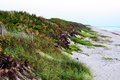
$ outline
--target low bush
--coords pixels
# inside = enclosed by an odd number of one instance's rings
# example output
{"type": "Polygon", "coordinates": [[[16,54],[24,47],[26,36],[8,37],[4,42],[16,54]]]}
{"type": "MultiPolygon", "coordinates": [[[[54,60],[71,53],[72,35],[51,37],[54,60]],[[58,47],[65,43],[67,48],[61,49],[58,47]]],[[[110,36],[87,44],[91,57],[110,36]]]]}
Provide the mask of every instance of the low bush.
{"type": "Polygon", "coordinates": [[[106,47],[104,45],[96,44],[93,45],[96,47],[106,47]]]}
{"type": "Polygon", "coordinates": [[[88,37],[88,38],[92,37],[92,35],[84,31],[80,31],[79,34],[84,37],[88,37]]]}
{"type": "Polygon", "coordinates": [[[65,51],[66,52],[71,54],[73,51],[81,51],[81,50],[78,46],[74,45],[69,45],[69,48],[66,48],[65,51]]]}
{"type": "Polygon", "coordinates": [[[81,49],[75,45],[69,45],[69,48],[74,51],[77,51],[81,49]]]}
{"type": "Polygon", "coordinates": [[[91,42],[82,40],[82,39],[75,37],[71,37],[70,39],[76,43],[77,43],[88,46],[93,46],[93,44],[91,42]]]}

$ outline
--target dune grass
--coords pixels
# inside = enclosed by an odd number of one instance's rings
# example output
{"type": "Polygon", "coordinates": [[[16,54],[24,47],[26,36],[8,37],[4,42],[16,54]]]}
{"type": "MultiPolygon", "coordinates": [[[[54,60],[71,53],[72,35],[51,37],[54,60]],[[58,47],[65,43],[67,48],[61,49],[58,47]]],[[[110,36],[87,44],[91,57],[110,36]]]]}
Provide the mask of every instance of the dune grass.
{"type": "Polygon", "coordinates": [[[75,45],[69,45],[69,48],[74,51],[77,51],[81,49],[75,45]]]}
{"type": "Polygon", "coordinates": [[[93,46],[93,44],[91,42],[83,40],[79,38],[75,37],[71,37],[70,39],[76,43],[77,43],[87,46],[93,46]]]}
{"type": "Polygon", "coordinates": [[[106,56],[102,57],[102,59],[108,61],[112,61],[114,59],[110,57],[104,57],[106,56]]]}
{"type": "MultiPolygon", "coordinates": [[[[104,47],[106,46],[98,44],[94,44],[88,41],[86,41],[76,37],[71,37],[70,39],[76,43],[77,43],[87,46],[88,46],[101,47],[105,48],[104,47]]],[[[68,51],[69,53],[69,50],[68,51]]]]}
{"type": "Polygon", "coordinates": [[[95,47],[101,47],[105,48],[106,46],[98,44],[94,44],[95,47]]]}
{"type": "Polygon", "coordinates": [[[89,69],[87,68],[86,67],[84,64],[79,64],[78,62],[72,61],[68,61],[70,62],[65,62],[61,63],[65,65],[62,66],[64,70],[64,73],[62,75],[64,75],[64,77],[62,76],[62,79],[65,80],[92,80],[92,77],[90,75],[92,74],[89,73],[89,69]],[[80,66],[81,66],[81,67],[80,68],[80,66]],[[86,73],[87,73],[87,74],[86,75],[86,73]]]}
{"type": "Polygon", "coordinates": [[[73,51],[81,51],[81,50],[78,46],[74,45],[69,45],[69,48],[65,49],[65,53],[66,52],[70,54],[72,54],[73,51]]]}
{"type": "Polygon", "coordinates": [[[92,39],[94,41],[100,41],[100,38],[97,37],[100,36],[102,37],[103,36],[104,37],[106,37],[102,35],[98,35],[97,32],[91,31],[85,31],[87,32],[83,31],[79,31],[78,33],[85,38],[87,37],[88,38],[92,39]]]}
{"type": "MultiPolygon", "coordinates": [[[[74,22],[62,20],[62,19],[55,18],[53,19],[49,19],[49,20],[42,17],[38,17],[35,15],[34,14],[30,15],[29,13],[23,12],[19,12],[13,11],[9,12],[5,11],[0,11],[0,22],[3,22],[4,25],[6,30],[5,39],[1,40],[3,50],[4,48],[4,53],[8,55],[10,55],[19,60],[27,60],[29,64],[29,65],[32,69],[33,75],[39,79],[40,78],[42,78],[42,80],[89,80],[87,79],[92,80],[92,77],[89,70],[84,64],[74,61],[70,58],[69,57],[64,55],[61,51],[60,48],[56,47],[57,42],[59,41],[59,37],[62,35],[69,35],[75,33],[80,30],[83,29],[88,31],[91,29],[89,28],[88,28],[82,24],[74,22]],[[51,56],[53,59],[51,59],[46,56],[41,56],[44,54],[51,56]],[[39,51],[43,53],[42,55],[36,51],[39,51]]],[[[75,39],[73,38],[74,41],[80,43],[84,45],[90,46],[93,44],[91,43],[86,41],[75,39]]],[[[70,45],[68,48],[73,51],[74,50],[79,50],[77,46],[73,45],[70,45]]],[[[64,46],[59,46],[62,47],[64,46]]]]}
{"type": "MultiPolygon", "coordinates": [[[[55,44],[51,42],[53,41],[51,40],[50,39],[48,43],[47,40],[48,42],[47,38],[38,36],[34,36],[34,38],[33,39],[31,35],[28,35],[20,36],[19,33],[11,33],[13,34],[8,34],[3,42],[7,41],[4,44],[5,50],[5,54],[10,55],[11,55],[17,59],[22,60],[26,60],[28,61],[31,68],[32,68],[33,74],[35,76],[44,80],[77,80],[85,80],[89,79],[92,80],[92,77],[89,70],[84,64],[80,63],[77,62],[72,60],[68,57],[62,54],[58,49],[53,46],[55,44]],[[36,53],[36,49],[39,49],[46,54],[47,54],[55,59],[53,60],[49,59],[46,57],[41,56],[40,54],[36,53]],[[6,44],[7,46],[7,47],[5,46],[6,44]],[[50,45],[51,44],[53,45],[50,45]]],[[[79,48],[75,45],[70,45],[69,47],[72,51],[75,50],[79,50],[79,48]]]]}
{"type": "Polygon", "coordinates": [[[79,34],[84,37],[88,37],[88,38],[92,37],[92,35],[84,31],[80,31],[79,34]]]}
{"type": "Polygon", "coordinates": [[[115,44],[115,46],[120,46],[120,44],[115,44]]]}

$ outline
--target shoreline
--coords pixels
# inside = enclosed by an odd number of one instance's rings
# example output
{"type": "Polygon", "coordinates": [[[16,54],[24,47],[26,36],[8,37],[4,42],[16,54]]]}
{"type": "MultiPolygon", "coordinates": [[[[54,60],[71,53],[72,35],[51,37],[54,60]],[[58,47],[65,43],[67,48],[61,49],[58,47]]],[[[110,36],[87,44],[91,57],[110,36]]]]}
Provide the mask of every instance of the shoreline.
{"type": "Polygon", "coordinates": [[[86,26],[92,29],[97,29],[105,31],[110,32],[114,34],[120,35],[120,30],[114,30],[108,29],[110,30],[107,29],[94,26],[86,26]]]}

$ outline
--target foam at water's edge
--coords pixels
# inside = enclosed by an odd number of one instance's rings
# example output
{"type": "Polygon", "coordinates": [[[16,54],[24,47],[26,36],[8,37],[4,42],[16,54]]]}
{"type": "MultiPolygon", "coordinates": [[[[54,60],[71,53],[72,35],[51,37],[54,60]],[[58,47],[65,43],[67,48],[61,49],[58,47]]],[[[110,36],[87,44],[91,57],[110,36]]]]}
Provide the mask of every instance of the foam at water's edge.
{"type": "Polygon", "coordinates": [[[98,28],[107,30],[111,31],[115,31],[120,32],[120,26],[102,26],[104,27],[100,26],[95,26],[98,28]]]}
{"type": "Polygon", "coordinates": [[[88,27],[95,31],[99,30],[98,31],[100,30],[107,31],[120,36],[120,29],[118,26],[119,29],[117,29],[107,28],[109,29],[100,27],[92,26],[86,26],[88,27]]]}
{"type": "Polygon", "coordinates": [[[87,26],[87,27],[95,29],[99,29],[106,30],[111,32],[115,32],[120,34],[120,27],[119,26],[113,27],[115,26],[111,27],[113,26],[108,26],[104,27],[103,25],[103,27],[99,26],[87,26]]]}

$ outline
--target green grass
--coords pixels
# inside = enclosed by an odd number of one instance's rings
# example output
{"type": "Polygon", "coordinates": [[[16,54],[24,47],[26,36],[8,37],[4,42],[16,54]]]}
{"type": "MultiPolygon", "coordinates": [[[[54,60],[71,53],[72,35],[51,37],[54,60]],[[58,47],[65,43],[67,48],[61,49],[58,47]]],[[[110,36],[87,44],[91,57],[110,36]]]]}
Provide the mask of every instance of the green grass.
{"type": "MultiPolygon", "coordinates": [[[[92,30],[84,25],[80,23],[73,22],[60,19],[56,18],[49,19],[49,20],[42,17],[38,17],[35,15],[30,15],[29,13],[23,12],[18,12],[14,11],[10,12],[4,11],[0,11],[0,22],[2,22],[5,27],[6,30],[5,39],[3,40],[0,39],[0,41],[2,44],[2,48],[4,49],[4,53],[8,55],[10,55],[19,60],[26,60],[29,62],[29,66],[32,68],[33,74],[34,76],[38,78],[42,78],[42,80],[89,80],[87,79],[92,80],[92,77],[88,68],[83,64],[76,62],[72,60],[67,56],[66,56],[61,52],[60,48],[56,47],[55,46],[59,40],[59,36],[63,35],[61,34],[68,35],[71,33],[75,33],[81,30],[87,31],[87,33],[92,30]],[[39,51],[53,58],[54,59],[50,59],[41,55],[36,51],[39,51]],[[63,33],[66,32],[68,33],[63,33]]],[[[74,41],[87,46],[91,46],[93,44],[89,42],[79,39],[73,39],[74,41]]],[[[68,50],[69,52],[74,51],[81,50],[75,45],[69,45],[69,49],[68,50]]],[[[65,37],[68,38],[68,37],[69,36],[65,37]]],[[[62,47],[64,46],[59,46],[62,47]]]]}
{"type": "Polygon", "coordinates": [[[120,46],[120,44],[115,44],[115,46],[120,46]]]}
{"type": "MultiPolygon", "coordinates": [[[[27,34],[20,36],[19,33],[13,33],[11,34],[7,34],[5,39],[4,42],[6,41],[8,43],[4,44],[8,46],[6,47],[5,48],[5,54],[10,55],[11,55],[17,59],[22,60],[26,60],[28,61],[31,68],[32,68],[33,74],[35,76],[39,78],[39,77],[43,79],[44,80],[77,80],[85,80],[89,79],[92,80],[92,77],[88,68],[83,64],[73,61],[68,57],[62,54],[58,49],[53,46],[54,44],[52,38],[51,40],[47,38],[44,36],[34,36],[33,40],[32,37],[33,36],[27,34]],[[36,52],[37,49],[39,49],[46,54],[54,58],[54,60],[49,59],[46,57],[44,57],[37,53],[36,52]]],[[[75,45],[69,45],[69,47],[72,51],[75,50],[79,50],[79,48],[75,45]]]]}
{"type": "Polygon", "coordinates": [[[83,40],[79,38],[75,37],[71,37],[70,39],[76,43],[77,43],[87,46],[93,46],[93,44],[91,42],[83,40]]]}
{"type": "Polygon", "coordinates": [[[114,60],[110,57],[102,57],[102,59],[109,61],[114,60]]]}
{"type": "Polygon", "coordinates": [[[92,37],[92,35],[84,31],[80,31],[79,34],[84,37],[88,37],[88,38],[92,37]]]}
{"type": "Polygon", "coordinates": [[[65,53],[66,52],[70,54],[72,54],[73,51],[81,51],[81,50],[78,46],[74,45],[69,45],[69,48],[65,49],[65,53]]]}
{"type": "Polygon", "coordinates": [[[111,38],[109,36],[101,35],[100,36],[100,37],[105,38],[111,38]]]}
{"type": "Polygon", "coordinates": [[[67,62],[63,62],[62,65],[64,71],[65,72],[61,74],[63,75],[62,78],[64,80],[92,80],[92,77],[89,75],[91,75],[89,70],[88,67],[87,69],[85,65],[74,61],[71,61],[67,62]],[[81,66],[81,67],[80,68],[80,66],[81,66]],[[75,72],[76,72],[76,73],[75,74],[75,72]],[[87,74],[86,75],[86,73],[87,73],[87,74]]]}
{"type": "Polygon", "coordinates": [[[87,37],[93,40],[94,41],[100,41],[100,37],[99,39],[98,36],[104,37],[105,38],[107,36],[100,35],[93,31],[89,31],[85,32],[86,31],[80,31],[79,34],[84,37],[87,37]]]}
{"type": "Polygon", "coordinates": [[[67,48],[66,50],[65,48],[65,52],[70,53],[68,54],[72,54],[73,50],[67,48]]]}
{"type": "Polygon", "coordinates": [[[106,46],[98,44],[94,44],[95,47],[103,47],[104,48],[106,46]]]}
{"type": "Polygon", "coordinates": [[[69,48],[74,51],[77,51],[81,49],[75,45],[69,45],[69,48]]]}
{"type": "Polygon", "coordinates": [[[96,36],[92,36],[91,39],[94,41],[100,41],[101,39],[96,36]]]}

